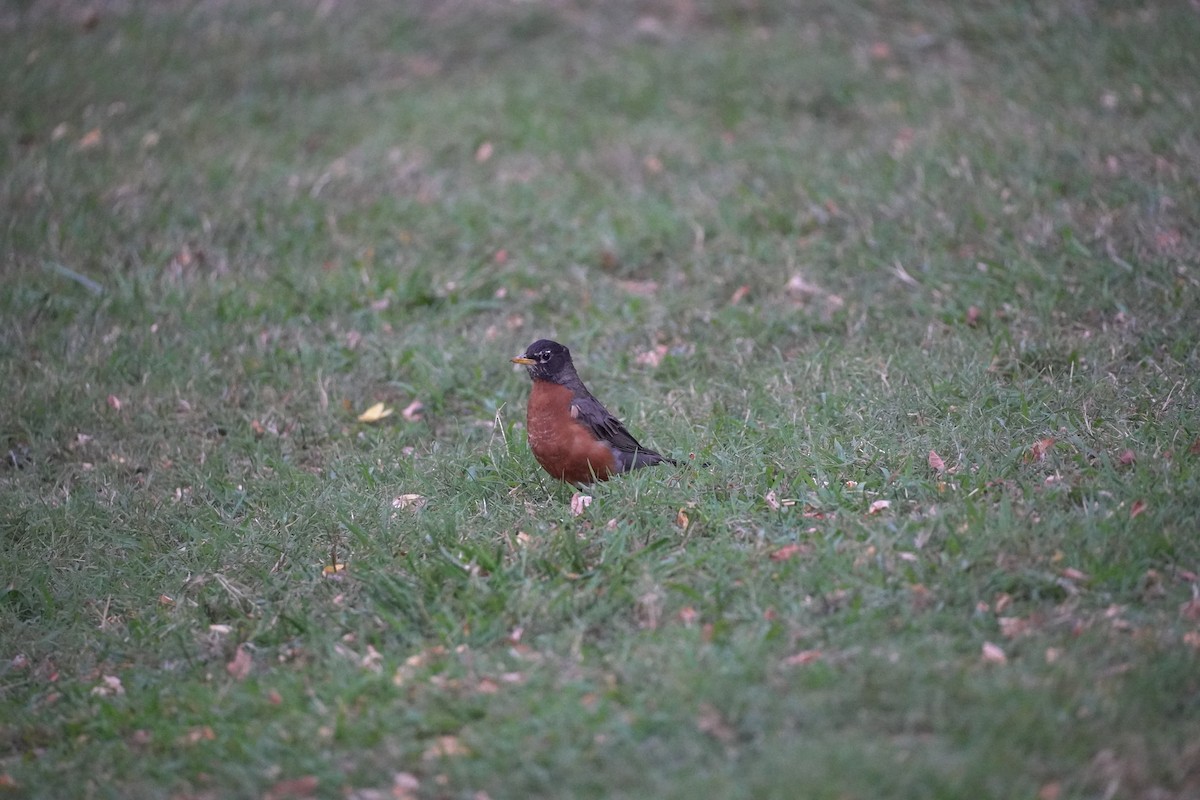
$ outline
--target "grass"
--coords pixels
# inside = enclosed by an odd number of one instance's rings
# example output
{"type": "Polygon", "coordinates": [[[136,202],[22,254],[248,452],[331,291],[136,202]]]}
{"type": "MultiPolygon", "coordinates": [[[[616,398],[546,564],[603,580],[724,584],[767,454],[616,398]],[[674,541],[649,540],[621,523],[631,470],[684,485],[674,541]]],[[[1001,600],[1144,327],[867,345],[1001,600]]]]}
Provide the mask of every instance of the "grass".
{"type": "Polygon", "coordinates": [[[1200,15],[1187,5],[925,3],[473,4],[304,4],[285,13],[267,4],[13,4],[1,12],[0,227],[0,446],[0,794],[21,797],[893,797],[1186,798],[1200,795],[1200,537],[1199,141],[1195,131],[1200,15]],[[599,486],[580,517],[529,456],[522,427],[527,380],[507,359],[543,335],[571,345],[585,381],[647,443],[692,465],[639,472],[599,486]],[[355,415],[378,401],[424,411],[368,426],[355,415]]]}

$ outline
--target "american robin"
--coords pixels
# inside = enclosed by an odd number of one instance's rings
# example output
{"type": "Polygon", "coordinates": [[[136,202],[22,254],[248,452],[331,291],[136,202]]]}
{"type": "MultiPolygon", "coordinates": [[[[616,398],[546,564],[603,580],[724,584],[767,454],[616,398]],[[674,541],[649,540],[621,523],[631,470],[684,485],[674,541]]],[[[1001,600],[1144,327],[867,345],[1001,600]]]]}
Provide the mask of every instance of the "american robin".
{"type": "Polygon", "coordinates": [[[531,450],[539,463],[553,477],[576,486],[606,479],[615,474],[665,462],[677,466],[675,461],[639,444],[622,424],[588,391],[575,370],[568,348],[554,341],[543,339],[532,343],[522,355],[512,358],[511,362],[525,365],[533,383],[527,406],[527,435],[531,450]]]}

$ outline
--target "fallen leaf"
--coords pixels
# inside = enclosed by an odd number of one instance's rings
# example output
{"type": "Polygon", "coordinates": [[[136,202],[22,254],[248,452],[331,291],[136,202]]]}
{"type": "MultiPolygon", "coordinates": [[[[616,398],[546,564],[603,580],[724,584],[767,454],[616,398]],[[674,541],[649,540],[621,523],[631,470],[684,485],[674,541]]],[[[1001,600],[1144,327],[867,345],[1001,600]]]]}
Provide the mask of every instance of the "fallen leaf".
{"type": "Polygon", "coordinates": [[[240,681],[246,678],[249,674],[253,665],[253,660],[251,655],[245,644],[241,644],[237,647],[235,655],[226,665],[226,669],[229,675],[236,681],[240,681]]]}
{"type": "Polygon", "coordinates": [[[1003,665],[1007,663],[1007,658],[1002,648],[997,645],[990,642],[985,642],[982,646],[981,654],[984,661],[990,663],[1003,665]]]}
{"type": "Polygon", "coordinates": [[[736,305],[743,301],[749,294],[751,289],[748,284],[742,284],[732,294],[729,301],[731,305],[736,305]]]}
{"type": "Polygon", "coordinates": [[[1130,519],[1134,518],[1138,516],[1146,510],[1148,504],[1143,500],[1138,498],[1132,505],[1130,511],[1130,519]]]}
{"type": "Polygon", "coordinates": [[[871,503],[868,510],[868,514],[876,514],[890,507],[891,504],[889,500],[876,500],[871,503]]]}
{"type": "Polygon", "coordinates": [[[939,474],[945,471],[945,465],[944,461],[934,450],[930,450],[927,459],[929,467],[939,474]]]}
{"type": "Polygon", "coordinates": [[[327,577],[335,575],[344,571],[347,565],[344,563],[333,563],[331,564],[326,564],[322,569],[322,574],[327,577]]]}
{"type": "Polygon", "coordinates": [[[476,162],[481,164],[487,162],[492,156],[494,152],[494,147],[491,142],[486,140],[480,144],[475,153],[475,158],[476,162]]]}
{"type": "Polygon", "coordinates": [[[1119,464],[1123,466],[1129,466],[1135,463],[1136,459],[1136,454],[1130,449],[1125,449],[1118,457],[1119,464]]]}
{"type": "Polygon", "coordinates": [[[769,557],[771,561],[786,561],[803,552],[806,549],[801,545],[797,543],[792,543],[781,547],[771,553],[769,557]]]}
{"type": "Polygon", "coordinates": [[[570,514],[577,517],[583,514],[587,508],[591,505],[594,497],[580,493],[574,493],[570,501],[570,514]]]}
{"type": "Polygon", "coordinates": [[[1028,632],[1031,628],[1031,623],[1028,619],[1016,617],[999,617],[996,619],[1003,637],[1010,639],[1016,638],[1028,632]]]}
{"type": "Polygon", "coordinates": [[[462,756],[469,754],[469,749],[461,743],[457,736],[444,735],[437,737],[424,752],[422,758],[427,761],[443,758],[462,756]]]}
{"type": "Polygon", "coordinates": [[[423,403],[417,400],[413,400],[409,405],[405,407],[401,413],[404,418],[409,421],[417,421],[422,418],[424,409],[423,403]]]}
{"type": "Polygon", "coordinates": [[[1044,460],[1045,456],[1055,444],[1055,439],[1052,437],[1046,437],[1039,440],[1032,445],[1027,456],[1027,460],[1036,462],[1044,460]]]}
{"type": "Polygon", "coordinates": [[[627,292],[636,296],[648,297],[652,297],[657,294],[659,287],[658,282],[651,280],[618,280],[617,283],[620,288],[627,292]]]}
{"type": "Polygon", "coordinates": [[[357,417],[358,421],[368,423],[373,423],[390,416],[394,413],[393,409],[385,407],[384,403],[380,402],[373,405],[357,417]]]}
{"type": "Polygon", "coordinates": [[[695,624],[698,620],[700,615],[693,606],[685,606],[678,611],[678,616],[682,624],[689,627],[695,624]]]}
{"type": "Polygon", "coordinates": [[[91,694],[96,696],[107,697],[124,695],[125,693],[121,680],[115,676],[106,675],[101,677],[101,682],[92,688],[91,694]]]}
{"type": "Polygon", "coordinates": [[[1193,621],[1200,620],[1200,597],[1193,597],[1192,599],[1180,605],[1179,610],[1180,615],[1185,619],[1193,621]]]}
{"type": "Polygon", "coordinates": [[[114,410],[119,412],[122,408],[122,402],[119,397],[114,394],[107,395],[107,405],[114,410]]]}
{"type": "Polygon", "coordinates": [[[212,726],[205,725],[192,728],[181,738],[182,743],[190,745],[196,744],[202,741],[213,741],[217,738],[212,726]]]}
{"type": "Polygon", "coordinates": [[[297,800],[314,796],[319,784],[318,778],[312,775],[280,781],[275,784],[264,793],[264,800],[297,800]]]}
{"type": "Polygon", "coordinates": [[[422,495],[413,493],[407,493],[395,497],[392,501],[392,507],[397,509],[412,508],[419,508],[425,505],[426,501],[426,497],[422,495]]]}
{"type": "Polygon", "coordinates": [[[776,511],[780,510],[781,506],[779,502],[775,491],[773,489],[768,491],[764,497],[765,502],[771,509],[776,511]]]}
{"type": "Polygon", "coordinates": [[[733,728],[724,718],[718,709],[707,703],[701,703],[696,721],[697,730],[710,736],[727,745],[732,744],[736,739],[736,732],[733,728]]]}
{"type": "Polygon", "coordinates": [[[636,356],[635,363],[641,366],[647,366],[653,368],[658,367],[667,353],[669,349],[666,345],[656,345],[651,349],[643,352],[636,356]]]}
{"type": "Polygon", "coordinates": [[[822,651],[818,649],[803,650],[783,659],[783,665],[789,667],[804,666],[814,663],[822,658],[822,651]]]}
{"type": "Polygon", "coordinates": [[[785,285],[785,292],[796,300],[805,300],[824,295],[825,291],[818,285],[808,281],[802,274],[798,273],[792,276],[785,285]]]}
{"type": "Polygon", "coordinates": [[[1068,580],[1078,582],[1086,582],[1090,577],[1085,573],[1072,567],[1068,567],[1063,569],[1060,573],[1062,577],[1068,580]]]}
{"type": "Polygon", "coordinates": [[[981,318],[981,311],[977,306],[971,305],[968,309],[966,315],[966,323],[968,326],[973,328],[978,326],[981,318]]]}
{"type": "Polygon", "coordinates": [[[1037,800],[1059,800],[1061,793],[1061,784],[1057,781],[1050,781],[1040,787],[1037,796],[1037,800]]]}
{"type": "Polygon", "coordinates": [[[685,508],[680,508],[677,513],[676,519],[675,521],[677,526],[684,530],[686,530],[689,524],[690,520],[685,508]]]}
{"type": "Polygon", "coordinates": [[[935,599],[933,592],[922,584],[914,584],[909,587],[911,607],[914,612],[922,612],[927,610],[933,606],[935,599]]]}
{"type": "Polygon", "coordinates": [[[102,133],[100,128],[94,128],[83,135],[78,143],[79,150],[90,150],[100,145],[102,141],[102,133]]]}
{"type": "Polygon", "coordinates": [[[419,779],[411,773],[405,772],[399,772],[393,775],[393,782],[391,794],[393,800],[415,800],[421,784],[419,779]]]}

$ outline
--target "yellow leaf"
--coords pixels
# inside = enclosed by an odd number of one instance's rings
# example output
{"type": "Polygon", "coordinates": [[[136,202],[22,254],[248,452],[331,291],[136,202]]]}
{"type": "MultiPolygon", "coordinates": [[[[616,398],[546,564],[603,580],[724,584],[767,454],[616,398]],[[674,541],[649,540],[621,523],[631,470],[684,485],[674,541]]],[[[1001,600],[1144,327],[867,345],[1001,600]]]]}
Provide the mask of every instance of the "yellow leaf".
{"type": "Polygon", "coordinates": [[[380,402],[375,404],[359,415],[357,419],[361,422],[370,423],[376,422],[385,418],[393,414],[395,410],[385,407],[384,403],[380,402]]]}
{"type": "Polygon", "coordinates": [[[343,571],[347,568],[345,563],[326,564],[322,570],[323,575],[329,576],[343,571]]]}

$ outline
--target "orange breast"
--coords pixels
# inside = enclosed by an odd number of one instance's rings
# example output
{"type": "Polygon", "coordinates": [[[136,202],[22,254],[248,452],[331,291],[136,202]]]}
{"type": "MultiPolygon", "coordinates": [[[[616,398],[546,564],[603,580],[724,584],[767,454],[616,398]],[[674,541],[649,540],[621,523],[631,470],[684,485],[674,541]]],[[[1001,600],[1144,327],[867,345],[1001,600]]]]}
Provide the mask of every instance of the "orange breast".
{"type": "Polygon", "coordinates": [[[552,477],[571,483],[590,483],[596,480],[606,480],[615,470],[616,460],[611,448],[607,443],[596,439],[588,428],[577,421],[571,414],[572,392],[566,387],[546,381],[534,381],[527,406],[527,435],[531,450],[539,463],[552,477]]]}

